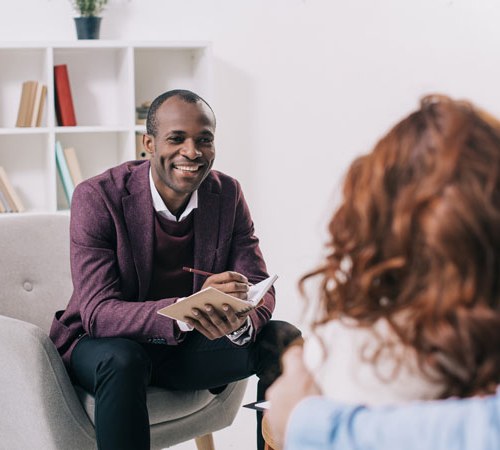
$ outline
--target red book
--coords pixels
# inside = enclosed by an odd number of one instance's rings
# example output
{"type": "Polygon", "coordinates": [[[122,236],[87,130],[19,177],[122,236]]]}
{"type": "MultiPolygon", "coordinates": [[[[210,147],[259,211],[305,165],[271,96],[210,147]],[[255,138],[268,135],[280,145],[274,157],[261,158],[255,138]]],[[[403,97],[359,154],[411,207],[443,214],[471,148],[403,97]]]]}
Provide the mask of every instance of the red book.
{"type": "Polygon", "coordinates": [[[57,121],[59,126],[76,126],[76,118],[73,103],[67,67],[67,64],[54,66],[55,103],[57,121]]]}

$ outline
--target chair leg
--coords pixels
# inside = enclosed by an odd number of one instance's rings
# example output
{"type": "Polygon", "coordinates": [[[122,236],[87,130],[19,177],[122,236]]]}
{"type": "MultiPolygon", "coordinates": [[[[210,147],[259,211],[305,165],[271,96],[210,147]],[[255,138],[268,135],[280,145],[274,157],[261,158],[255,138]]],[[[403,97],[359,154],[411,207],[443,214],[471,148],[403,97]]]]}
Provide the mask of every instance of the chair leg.
{"type": "Polygon", "coordinates": [[[195,438],[196,445],[198,450],[215,450],[213,437],[212,433],[211,433],[201,436],[195,438]]]}

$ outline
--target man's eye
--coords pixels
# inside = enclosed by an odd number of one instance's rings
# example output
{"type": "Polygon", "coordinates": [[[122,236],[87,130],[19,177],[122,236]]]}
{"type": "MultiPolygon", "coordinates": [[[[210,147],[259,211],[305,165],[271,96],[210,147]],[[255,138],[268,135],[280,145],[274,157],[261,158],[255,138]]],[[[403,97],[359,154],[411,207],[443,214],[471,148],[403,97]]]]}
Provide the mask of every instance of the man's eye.
{"type": "Polygon", "coordinates": [[[213,142],[213,138],[206,137],[208,138],[202,138],[198,139],[198,143],[204,145],[212,144],[213,142]]]}
{"type": "Polygon", "coordinates": [[[184,138],[180,136],[172,136],[167,139],[169,143],[179,144],[183,142],[184,140],[184,138]]]}

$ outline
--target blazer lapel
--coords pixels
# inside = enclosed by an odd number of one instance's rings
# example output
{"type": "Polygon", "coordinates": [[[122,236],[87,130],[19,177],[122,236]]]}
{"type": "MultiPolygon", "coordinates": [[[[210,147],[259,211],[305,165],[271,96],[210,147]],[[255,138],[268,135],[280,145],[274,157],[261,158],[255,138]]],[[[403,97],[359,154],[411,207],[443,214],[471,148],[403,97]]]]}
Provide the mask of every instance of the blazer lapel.
{"type": "MultiPolygon", "coordinates": [[[[212,272],[217,248],[220,223],[220,195],[209,190],[210,183],[202,183],[198,191],[198,207],[195,211],[194,220],[194,266],[201,270],[212,272]]],[[[205,279],[206,278],[195,274],[193,286],[195,292],[200,289],[205,279]]]]}
{"type": "Polygon", "coordinates": [[[139,284],[138,298],[143,301],[146,297],[149,289],[151,279],[154,247],[154,211],[149,184],[149,164],[143,164],[133,172],[127,184],[130,194],[122,200],[126,225],[128,231],[129,239],[139,284]]]}

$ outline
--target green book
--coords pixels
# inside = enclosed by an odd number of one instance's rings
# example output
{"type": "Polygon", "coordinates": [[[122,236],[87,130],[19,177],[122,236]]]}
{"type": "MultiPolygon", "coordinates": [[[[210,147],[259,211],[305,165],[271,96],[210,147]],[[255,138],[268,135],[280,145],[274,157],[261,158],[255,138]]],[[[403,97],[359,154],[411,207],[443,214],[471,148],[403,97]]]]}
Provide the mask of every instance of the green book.
{"type": "Polygon", "coordinates": [[[74,185],[65,156],[63,150],[61,143],[58,141],[56,141],[55,151],[56,155],[56,162],[58,170],[59,176],[60,176],[65,193],[68,203],[70,206],[72,197],[74,190],[74,185]]]}

